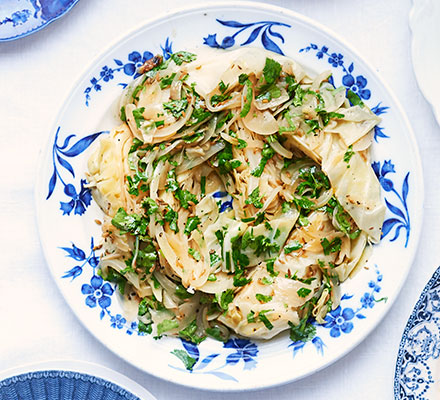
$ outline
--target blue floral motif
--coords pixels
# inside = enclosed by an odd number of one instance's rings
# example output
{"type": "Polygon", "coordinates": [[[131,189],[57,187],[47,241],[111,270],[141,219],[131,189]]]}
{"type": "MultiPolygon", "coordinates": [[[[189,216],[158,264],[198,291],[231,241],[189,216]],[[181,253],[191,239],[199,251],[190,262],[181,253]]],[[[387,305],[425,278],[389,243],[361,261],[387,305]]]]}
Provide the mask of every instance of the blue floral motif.
{"type": "Polygon", "coordinates": [[[188,355],[194,360],[194,366],[189,370],[171,365],[169,366],[180,371],[184,371],[196,374],[210,374],[224,380],[230,380],[238,382],[236,378],[229,374],[225,373],[222,369],[228,366],[236,365],[242,360],[244,364],[244,370],[255,368],[257,364],[257,360],[256,359],[259,351],[257,345],[249,340],[237,338],[230,338],[223,346],[223,348],[235,350],[233,352],[227,355],[223,361],[221,361],[219,366],[208,369],[204,369],[214,360],[219,361],[223,359],[224,354],[213,353],[206,356],[201,359],[199,347],[193,343],[181,340],[183,346],[188,355]]]}
{"type": "Polygon", "coordinates": [[[85,302],[87,303],[85,304],[91,308],[95,308],[98,303],[101,308],[105,309],[111,305],[111,300],[110,296],[115,292],[109,283],[104,283],[102,277],[95,275],[91,279],[90,284],[83,284],[81,288],[82,294],[87,295],[85,302]]]}
{"type": "Polygon", "coordinates": [[[244,361],[244,370],[255,368],[257,362],[254,358],[258,353],[258,349],[257,345],[246,339],[232,338],[224,344],[224,348],[231,348],[236,350],[236,352],[228,355],[226,359],[226,364],[235,364],[242,360],[244,361]]]}
{"type": "Polygon", "coordinates": [[[0,25],[11,23],[13,27],[26,23],[31,15],[31,14],[30,10],[24,9],[23,10],[14,12],[10,17],[7,17],[0,21],[0,25]]]}
{"type": "Polygon", "coordinates": [[[340,305],[336,309],[327,314],[325,318],[326,323],[323,326],[326,328],[330,328],[330,336],[335,338],[340,336],[342,332],[346,334],[350,333],[353,329],[354,325],[351,321],[355,315],[352,309],[348,308],[342,309],[340,305]]]}
{"type": "MultiPolygon", "coordinates": [[[[366,317],[363,312],[372,308],[380,301],[386,301],[386,298],[375,299],[375,295],[381,291],[381,284],[383,277],[376,264],[375,274],[375,278],[368,283],[369,291],[365,292],[359,299],[360,305],[358,308],[345,307],[341,306],[344,301],[353,298],[353,295],[344,294],[341,298],[341,304],[336,309],[331,311],[326,316],[324,325],[319,325],[315,322],[311,322],[317,327],[321,326],[329,330],[329,336],[334,339],[340,338],[343,334],[350,334],[355,327],[354,321],[357,319],[365,319],[366,317]]],[[[292,347],[294,357],[310,343],[314,346],[319,355],[324,355],[325,343],[321,336],[316,336],[309,342],[305,342],[299,341],[293,342],[287,347],[292,347]]]]}
{"type": "Polygon", "coordinates": [[[405,247],[407,247],[411,228],[410,219],[407,203],[407,198],[409,190],[409,171],[406,175],[403,181],[401,193],[397,191],[392,180],[387,175],[391,173],[395,173],[395,166],[389,159],[382,164],[379,162],[373,162],[372,167],[384,191],[395,195],[401,204],[400,208],[391,203],[386,197],[385,202],[387,207],[395,216],[385,220],[382,229],[382,240],[395,228],[394,235],[389,241],[395,241],[399,236],[402,228],[406,229],[406,234],[405,247]]]}
{"type": "MultiPolygon", "coordinates": [[[[360,100],[369,100],[371,96],[371,91],[367,88],[368,80],[362,75],[354,74],[354,65],[352,62],[348,67],[346,67],[343,54],[334,52],[330,53],[328,46],[321,46],[311,43],[310,45],[299,50],[299,52],[306,52],[315,51],[318,59],[327,58],[328,63],[335,68],[341,68],[344,73],[342,80],[342,85],[349,91],[358,96],[360,100]]],[[[385,106],[381,106],[380,102],[370,110],[377,115],[385,114],[390,107],[385,106]]],[[[374,138],[377,143],[378,138],[390,138],[383,132],[383,128],[378,125],[374,129],[374,138]]],[[[334,85],[333,76],[328,81],[334,85]]]]}
{"type": "Polygon", "coordinates": [[[140,331],[137,322],[132,322],[128,323],[126,319],[119,314],[113,315],[109,308],[112,303],[112,297],[115,292],[115,288],[109,283],[104,281],[102,277],[98,275],[98,270],[99,258],[95,253],[94,240],[92,236],[90,244],[90,252],[87,257],[84,250],[72,243],[71,247],[61,247],[61,250],[67,253],[66,256],[80,263],[64,273],[63,278],[72,278],[72,281],[82,274],[86,266],[89,266],[91,270],[91,277],[89,283],[82,284],[81,288],[81,292],[85,297],[85,304],[92,309],[98,306],[101,309],[100,316],[101,321],[107,315],[110,320],[110,327],[120,329],[125,328],[127,334],[131,335],[136,332],[140,337],[146,334],[140,331]]]}
{"type": "Polygon", "coordinates": [[[290,28],[291,26],[284,23],[272,21],[262,21],[250,23],[243,23],[231,20],[227,21],[216,19],[221,25],[238,30],[230,36],[225,36],[220,43],[217,40],[217,34],[210,34],[204,38],[203,44],[210,46],[208,47],[226,49],[236,45],[236,37],[241,33],[247,31],[251,28],[254,28],[245,41],[244,41],[239,45],[244,46],[254,42],[259,36],[261,33],[261,41],[264,48],[282,55],[284,54],[278,45],[271,39],[274,38],[278,39],[284,44],[284,37],[279,33],[273,30],[273,26],[282,26],[290,28]]]}
{"type": "Polygon", "coordinates": [[[89,188],[84,187],[86,182],[83,178],[80,181],[79,193],[73,184],[65,182],[61,174],[62,169],[68,171],[75,179],[75,173],[73,167],[66,159],[66,157],[71,158],[75,157],[82,153],[103,133],[108,133],[108,131],[102,131],[87,136],[77,141],[69,147],[71,141],[76,135],[69,135],[64,141],[62,145],[58,145],[58,138],[61,127],[58,127],[55,137],[52,149],[52,159],[54,171],[49,181],[49,188],[46,200],[51,197],[59,180],[64,187],[64,192],[71,200],[67,202],[60,202],[60,208],[63,212],[63,215],[70,215],[73,210],[75,215],[83,215],[87,208],[91,203],[92,196],[89,188]]]}
{"type": "Polygon", "coordinates": [[[94,270],[98,265],[99,261],[99,257],[96,256],[95,251],[94,241],[92,237],[90,247],[91,251],[87,257],[83,250],[72,244],[72,247],[62,247],[61,249],[67,253],[67,257],[74,259],[76,261],[82,262],[83,264],[77,265],[68,271],[66,271],[62,278],[72,278],[72,281],[80,275],[81,275],[85,266],[88,265],[94,270]]]}
{"type": "MultiPolygon", "coordinates": [[[[102,82],[108,82],[114,79],[114,74],[122,71],[124,74],[135,79],[139,76],[137,71],[145,62],[153,57],[153,53],[149,51],[143,51],[142,53],[138,51],[133,51],[128,55],[126,63],[119,59],[114,59],[114,66],[111,67],[107,65],[103,66],[99,74],[99,78],[93,77],[90,80],[91,85],[84,90],[86,106],[89,106],[91,99],[91,91],[99,92],[102,88],[102,82]]],[[[172,53],[172,43],[167,37],[165,43],[161,48],[164,59],[168,59],[172,53]]],[[[119,83],[122,87],[126,87],[127,83],[119,83]]]]}
{"type": "Polygon", "coordinates": [[[116,316],[112,316],[110,317],[111,323],[111,327],[113,328],[122,329],[126,323],[127,322],[125,318],[121,315],[119,314],[114,315],[116,316]]]}

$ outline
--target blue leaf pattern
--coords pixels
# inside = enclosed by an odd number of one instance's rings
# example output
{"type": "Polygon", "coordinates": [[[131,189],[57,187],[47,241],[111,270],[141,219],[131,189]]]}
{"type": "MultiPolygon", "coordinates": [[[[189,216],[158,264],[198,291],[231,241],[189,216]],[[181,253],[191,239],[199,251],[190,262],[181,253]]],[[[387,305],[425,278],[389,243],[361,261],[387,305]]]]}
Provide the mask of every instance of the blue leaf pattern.
{"type": "Polygon", "coordinates": [[[86,180],[80,179],[80,187],[78,191],[74,185],[65,181],[62,176],[61,171],[68,171],[73,178],[75,178],[74,167],[62,156],[73,158],[84,152],[99,136],[109,131],[102,131],[92,134],[80,139],[69,148],[70,141],[76,136],[73,134],[66,136],[61,147],[58,143],[59,136],[61,127],[58,127],[55,136],[54,143],[52,147],[52,161],[54,170],[48,184],[48,193],[46,200],[50,198],[54,192],[58,179],[64,187],[63,193],[70,198],[65,202],[60,202],[60,208],[63,212],[63,215],[70,215],[73,211],[75,215],[82,215],[91,203],[91,193],[89,188],[85,187],[86,180]]]}
{"type": "Polygon", "coordinates": [[[236,32],[229,36],[225,36],[219,44],[217,37],[217,33],[209,35],[203,39],[203,44],[207,45],[214,48],[219,48],[226,49],[235,45],[237,37],[242,33],[249,32],[248,29],[253,28],[247,39],[241,42],[241,46],[247,45],[254,42],[261,33],[261,42],[264,48],[282,55],[284,54],[280,47],[275,42],[272,38],[279,40],[284,44],[284,38],[280,33],[273,30],[273,26],[277,26],[290,28],[291,26],[284,23],[273,21],[261,21],[249,23],[243,23],[236,21],[224,21],[217,18],[217,22],[226,27],[236,29],[236,32]]]}

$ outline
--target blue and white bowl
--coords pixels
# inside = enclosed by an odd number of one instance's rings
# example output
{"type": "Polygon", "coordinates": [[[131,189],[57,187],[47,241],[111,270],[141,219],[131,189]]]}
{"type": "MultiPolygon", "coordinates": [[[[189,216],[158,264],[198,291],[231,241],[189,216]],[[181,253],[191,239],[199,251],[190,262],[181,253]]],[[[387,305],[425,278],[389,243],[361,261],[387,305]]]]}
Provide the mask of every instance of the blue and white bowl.
{"type": "Polygon", "coordinates": [[[69,11],[79,0],[0,0],[0,41],[7,41],[17,39],[31,34],[43,28],[69,11]]]}
{"type": "Polygon", "coordinates": [[[368,63],[340,38],[326,28],[294,12],[260,3],[227,2],[220,4],[199,5],[168,14],[144,24],[113,45],[94,61],[81,77],[65,102],[57,117],[41,162],[39,177],[36,187],[36,199],[42,244],[53,276],[68,304],[88,330],[110,349],[130,363],[151,374],[183,385],[210,390],[246,390],[278,385],[306,376],[334,362],[356,346],[375,328],[390,308],[406,278],[414,256],[420,232],[423,200],[423,180],[417,146],[406,117],[398,101],[368,63]],[[198,346],[169,337],[158,341],[139,332],[136,321],[125,317],[113,285],[105,282],[97,275],[98,255],[94,248],[102,233],[94,221],[102,216],[85,185],[86,162],[92,147],[118,123],[116,101],[122,90],[136,75],[136,69],[156,53],[168,58],[169,52],[208,47],[228,49],[244,46],[261,47],[290,56],[312,70],[319,71],[332,70],[334,85],[350,88],[383,120],[375,130],[371,163],[380,181],[387,210],[381,243],[376,246],[367,267],[342,285],[342,305],[327,315],[325,324],[317,327],[317,336],[308,343],[290,341],[287,333],[267,342],[233,338],[224,344],[208,339],[198,346]],[[193,359],[193,369],[189,372],[176,354],[193,359]]]}
{"type": "Polygon", "coordinates": [[[138,384],[124,376],[114,371],[101,366],[89,363],[74,361],[56,361],[37,364],[6,371],[0,373],[0,400],[130,400],[156,400],[151,394],[138,384]]]}
{"type": "Polygon", "coordinates": [[[430,400],[438,398],[440,391],[440,266],[428,282],[421,294],[413,310],[403,333],[399,349],[396,366],[394,386],[395,400],[430,400]]]}

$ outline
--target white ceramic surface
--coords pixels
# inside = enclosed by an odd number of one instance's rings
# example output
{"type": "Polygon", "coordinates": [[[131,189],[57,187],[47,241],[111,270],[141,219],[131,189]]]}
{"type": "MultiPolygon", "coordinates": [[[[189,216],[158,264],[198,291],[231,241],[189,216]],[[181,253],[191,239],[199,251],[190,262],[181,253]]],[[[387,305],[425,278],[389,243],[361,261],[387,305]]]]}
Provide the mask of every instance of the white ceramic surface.
{"type": "Polygon", "coordinates": [[[195,7],[158,18],[138,28],[112,46],[94,61],[77,83],[58,114],[41,164],[36,190],[37,211],[42,245],[53,276],[67,302],[81,321],[97,338],[118,355],[146,372],[179,384],[210,390],[248,390],[277,385],[298,379],[329,365],[359,344],[377,325],[393,303],[408,273],[416,248],[420,231],[423,196],[423,181],[417,147],[405,116],[395,98],[370,66],[347,44],[321,25],[290,11],[257,3],[241,3],[195,7]],[[191,49],[208,45],[227,48],[244,44],[260,26],[252,44],[283,52],[315,71],[332,69],[335,86],[344,85],[357,93],[384,120],[376,130],[373,151],[374,166],[380,180],[387,203],[386,234],[375,250],[367,268],[344,284],[341,307],[328,316],[327,323],[317,329],[317,335],[312,343],[292,343],[285,334],[266,343],[232,339],[226,346],[208,339],[197,348],[173,339],[156,340],[138,334],[137,325],[124,317],[113,287],[96,278],[97,253],[91,250],[100,237],[100,229],[93,221],[101,216],[97,204],[90,203],[90,196],[81,184],[86,167],[86,161],[94,141],[116,124],[115,101],[123,86],[131,80],[136,67],[150,54],[191,49]],[[176,349],[187,351],[196,361],[192,374],[184,368],[180,361],[170,352],[176,349]]]}
{"type": "Polygon", "coordinates": [[[440,88],[440,77],[439,73],[440,57],[440,2],[436,0],[414,0],[409,20],[412,33],[412,59],[414,70],[419,86],[425,97],[431,104],[437,120],[440,125],[440,102],[439,98],[440,88]]]}

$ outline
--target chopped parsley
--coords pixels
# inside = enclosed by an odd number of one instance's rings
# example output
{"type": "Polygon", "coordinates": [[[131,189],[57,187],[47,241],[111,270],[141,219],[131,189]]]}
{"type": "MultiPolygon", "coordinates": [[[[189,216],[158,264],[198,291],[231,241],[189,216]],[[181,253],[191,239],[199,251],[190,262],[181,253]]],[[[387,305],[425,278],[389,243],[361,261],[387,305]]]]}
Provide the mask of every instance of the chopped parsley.
{"type": "Polygon", "coordinates": [[[182,99],[178,100],[172,100],[163,104],[164,109],[170,113],[177,119],[181,117],[188,106],[188,100],[186,99],[182,99]]]}
{"type": "Polygon", "coordinates": [[[302,248],[303,246],[299,241],[295,240],[293,241],[291,241],[290,244],[285,246],[284,248],[284,252],[285,254],[289,254],[294,251],[296,251],[302,248]]]}
{"type": "Polygon", "coordinates": [[[330,255],[328,254],[336,252],[340,251],[342,242],[341,238],[337,237],[330,242],[327,238],[325,238],[321,239],[321,243],[325,255],[330,255]]]}
{"type": "Polygon", "coordinates": [[[185,350],[180,349],[176,349],[170,352],[182,361],[184,365],[187,370],[192,371],[194,365],[197,361],[197,360],[190,356],[185,350]]]}
{"type": "Polygon", "coordinates": [[[226,289],[228,290],[221,292],[223,293],[216,293],[215,295],[215,299],[222,310],[227,311],[228,309],[229,304],[233,301],[234,295],[234,290],[232,289],[226,289]]]}
{"type": "Polygon", "coordinates": [[[270,145],[266,143],[263,148],[261,153],[262,157],[260,162],[258,166],[251,172],[252,175],[257,177],[261,177],[262,174],[265,166],[267,164],[268,160],[272,158],[275,154],[275,152],[270,145]]]}
{"type": "Polygon", "coordinates": [[[271,311],[273,310],[263,310],[259,312],[258,316],[259,320],[263,323],[268,330],[271,330],[273,327],[273,325],[269,320],[266,315],[266,313],[271,311]]]}
{"type": "Polygon", "coordinates": [[[257,300],[261,303],[266,303],[271,301],[273,297],[270,295],[265,295],[258,293],[255,296],[257,300]]]}
{"type": "Polygon", "coordinates": [[[178,233],[179,229],[177,224],[178,220],[178,213],[172,209],[168,204],[167,207],[167,211],[164,216],[163,220],[169,223],[169,228],[176,233],[178,233]]]}
{"type": "Polygon", "coordinates": [[[197,323],[195,319],[189,324],[189,325],[179,332],[179,337],[187,341],[191,342],[195,344],[200,344],[204,339],[205,341],[206,337],[197,335],[196,333],[198,326],[197,328],[197,323]]]}
{"type": "Polygon", "coordinates": [[[303,288],[298,289],[297,292],[298,296],[304,298],[308,296],[311,292],[311,289],[302,287],[303,288]]]}
{"type": "Polygon", "coordinates": [[[347,150],[344,155],[343,160],[346,164],[347,162],[347,168],[350,168],[350,166],[349,164],[351,159],[354,154],[354,152],[352,148],[352,145],[350,145],[347,149],[347,150]]]}
{"type": "Polygon", "coordinates": [[[233,160],[232,146],[231,143],[225,141],[225,148],[217,154],[218,166],[220,174],[224,175],[230,172],[234,169],[239,167],[242,163],[238,160],[233,160]]]}
{"type": "Polygon", "coordinates": [[[257,187],[251,192],[250,197],[245,200],[245,204],[251,204],[255,207],[258,208],[262,208],[263,206],[263,202],[262,204],[261,200],[263,196],[261,195],[260,197],[259,187],[257,187]]]}
{"type": "Polygon", "coordinates": [[[179,327],[179,323],[175,320],[170,320],[166,319],[161,322],[157,324],[157,333],[159,336],[163,334],[165,332],[175,329],[179,327]]]}
{"type": "Polygon", "coordinates": [[[193,216],[195,217],[189,217],[186,223],[185,227],[184,232],[186,235],[190,235],[191,232],[197,228],[197,227],[201,222],[200,218],[197,216],[193,216]]]}
{"type": "Polygon", "coordinates": [[[168,76],[168,75],[164,77],[160,80],[160,88],[163,89],[164,89],[170,86],[172,83],[176,75],[176,73],[172,73],[172,74],[168,76]]]}
{"type": "Polygon", "coordinates": [[[189,255],[191,255],[196,261],[200,261],[201,260],[201,256],[199,252],[196,250],[192,248],[189,248],[188,251],[189,255]]]}
{"type": "Polygon", "coordinates": [[[141,122],[145,121],[143,114],[146,108],[142,107],[141,108],[135,109],[132,111],[133,115],[137,128],[140,128],[141,126],[141,122]]]}

